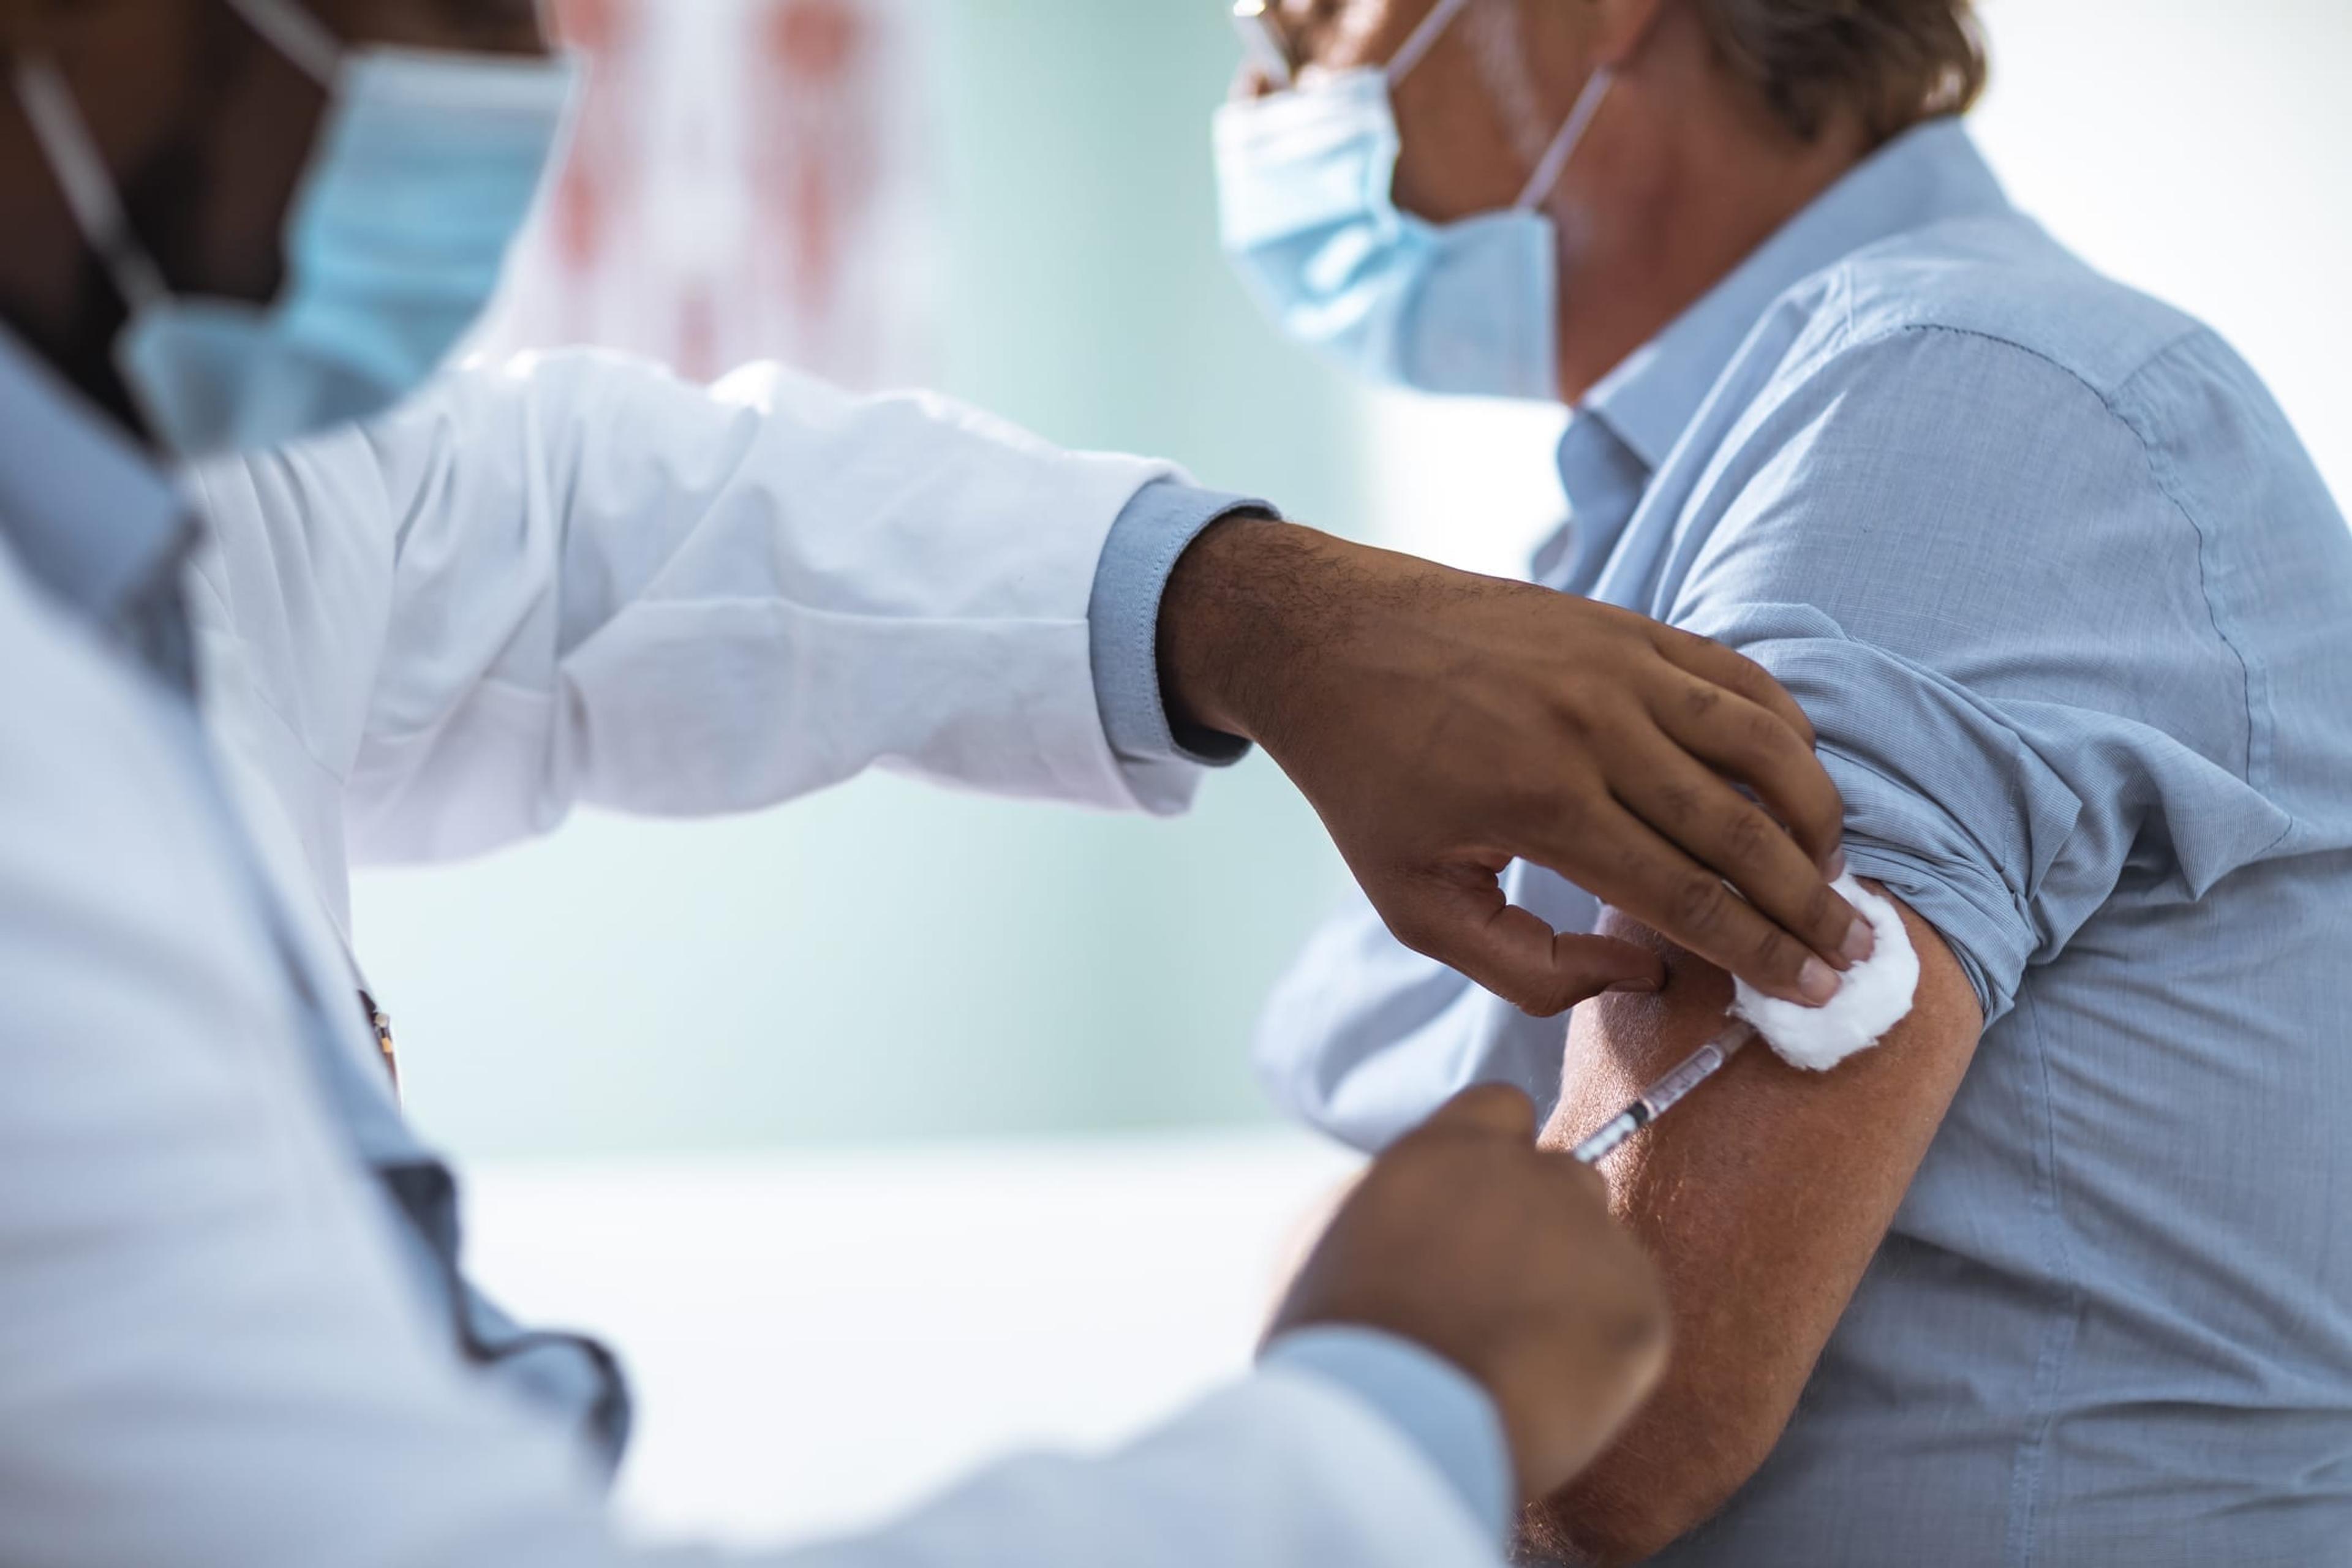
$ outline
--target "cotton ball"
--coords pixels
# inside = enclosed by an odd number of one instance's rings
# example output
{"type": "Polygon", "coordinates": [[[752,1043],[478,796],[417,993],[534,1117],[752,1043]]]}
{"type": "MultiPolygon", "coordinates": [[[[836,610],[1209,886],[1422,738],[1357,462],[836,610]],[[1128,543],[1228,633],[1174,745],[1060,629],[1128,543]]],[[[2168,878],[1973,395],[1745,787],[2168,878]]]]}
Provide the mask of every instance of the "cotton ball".
{"type": "Polygon", "coordinates": [[[1837,891],[1870,922],[1877,942],[1871,958],[1845,972],[1840,992],[1825,1007],[1814,1008],[1769,996],[1738,981],[1732,1014],[1752,1025],[1782,1059],[1800,1068],[1824,1072],[1877,1042],[1911,1010],[1919,975],[1919,962],[1898,911],[1887,899],[1864,889],[1851,874],[1834,884],[1837,891]]]}

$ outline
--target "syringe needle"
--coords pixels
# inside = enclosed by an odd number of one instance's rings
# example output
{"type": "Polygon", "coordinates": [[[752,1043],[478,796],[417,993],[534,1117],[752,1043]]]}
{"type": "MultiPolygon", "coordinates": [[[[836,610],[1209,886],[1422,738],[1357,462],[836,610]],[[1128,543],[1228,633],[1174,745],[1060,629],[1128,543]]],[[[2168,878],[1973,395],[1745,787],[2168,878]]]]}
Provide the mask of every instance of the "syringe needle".
{"type": "Polygon", "coordinates": [[[1723,1068],[1733,1056],[1755,1037],[1752,1026],[1741,1020],[1734,1023],[1652,1084],[1628,1107],[1573,1149],[1575,1159],[1592,1165],[1666,1111],[1723,1068]]]}

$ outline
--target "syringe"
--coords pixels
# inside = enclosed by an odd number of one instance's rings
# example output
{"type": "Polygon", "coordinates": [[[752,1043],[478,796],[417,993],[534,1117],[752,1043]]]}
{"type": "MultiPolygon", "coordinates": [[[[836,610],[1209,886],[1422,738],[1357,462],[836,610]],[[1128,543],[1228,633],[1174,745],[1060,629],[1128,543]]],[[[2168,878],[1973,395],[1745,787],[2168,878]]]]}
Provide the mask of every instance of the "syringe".
{"type": "Polygon", "coordinates": [[[1734,1023],[1652,1084],[1622,1111],[1574,1148],[1573,1156],[1582,1163],[1595,1164],[1636,1132],[1656,1120],[1723,1067],[1756,1036],[1753,1027],[1741,1020],[1734,1023]]]}

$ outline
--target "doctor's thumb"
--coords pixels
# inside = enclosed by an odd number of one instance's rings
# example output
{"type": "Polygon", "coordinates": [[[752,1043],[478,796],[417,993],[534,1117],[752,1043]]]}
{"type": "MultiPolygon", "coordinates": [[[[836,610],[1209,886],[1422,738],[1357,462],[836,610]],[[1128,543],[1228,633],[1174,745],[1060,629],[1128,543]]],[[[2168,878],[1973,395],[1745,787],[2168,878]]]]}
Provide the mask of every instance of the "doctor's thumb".
{"type": "Polygon", "coordinates": [[[1664,984],[1664,962],[1655,954],[1631,943],[1592,935],[1558,932],[1531,910],[1508,903],[1494,873],[1480,870],[1465,876],[1438,875],[1421,879],[1374,901],[1392,932],[1402,944],[1448,965],[1533,1016],[1552,1016],[1604,992],[1655,992],[1664,984]]]}

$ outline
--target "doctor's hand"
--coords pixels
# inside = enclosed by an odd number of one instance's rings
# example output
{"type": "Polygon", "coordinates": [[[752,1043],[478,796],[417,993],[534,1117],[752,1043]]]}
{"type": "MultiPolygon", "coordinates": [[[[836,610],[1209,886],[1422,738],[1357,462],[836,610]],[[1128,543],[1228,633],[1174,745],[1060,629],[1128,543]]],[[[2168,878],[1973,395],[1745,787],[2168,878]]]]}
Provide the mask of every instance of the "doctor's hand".
{"type": "Polygon", "coordinates": [[[1504,897],[1499,874],[1517,858],[1544,866],[1768,994],[1816,1005],[1836,994],[1840,973],[1871,952],[1869,925],[1827,885],[1842,868],[1842,801],[1812,752],[1813,732],[1801,710],[1760,667],[1719,645],[1609,605],[1525,584],[1470,574],[1286,523],[1239,516],[1213,524],[1184,553],[1167,586],[1159,627],[1162,684],[1172,717],[1260,743],[1312,803],[1375,908],[1398,939],[1538,1016],[1552,1016],[1604,989],[1655,990],[1664,975],[1655,955],[1621,942],[1553,929],[1504,897]]]}
{"type": "Polygon", "coordinates": [[[1324,1234],[1278,1310],[1267,1337],[1321,1324],[1376,1328],[1414,1342],[1462,1368],[1493,1397],[1512,1450],[1521,1501],[1547,1498],[1595,1459],[1654,1386],[1665,1367],[1670,1321],[1662,1283],[1640,1245],[1612,1219],[1601,1178],[1567,1155],[1537,1149],[1534,1107],[1516,1089],[1489,1085],[1466,1090],[1374,1162],[1324,1234]]]}

